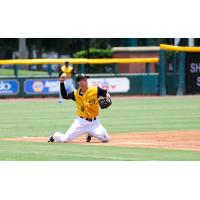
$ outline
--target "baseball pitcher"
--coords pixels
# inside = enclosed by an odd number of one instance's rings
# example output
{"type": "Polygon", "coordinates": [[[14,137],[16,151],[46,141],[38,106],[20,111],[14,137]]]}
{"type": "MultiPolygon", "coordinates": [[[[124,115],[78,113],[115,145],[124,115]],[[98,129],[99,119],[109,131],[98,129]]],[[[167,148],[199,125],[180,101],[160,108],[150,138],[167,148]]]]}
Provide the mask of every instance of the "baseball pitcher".
{"type": "Polygon", "coordinates": [[[98,118],[99,110],[99,104],[102,109],[109,107],[112,103],[109,93],[105,90],[101,89],[100,87],[94,86],[89,87],[87,79],[90,77],[82,74],[75,77],[79,87],[79,89],[67,94],[64,83],[64,81],[66,78],[65,74],[60,77],[60,84],[61,94],[64,99],[70,99],[75,101],[77,109],[77,116],[74,121],[70,128],[69,128],[65,134],[59,132],[55,132],[52,136],[49,137],[48,142],[66,142],[71,141],[84,133],[88,133],[87,142],[91,141],[91,137],[95,137],[102,142],[108,142],[110,137],[98,118]]]}

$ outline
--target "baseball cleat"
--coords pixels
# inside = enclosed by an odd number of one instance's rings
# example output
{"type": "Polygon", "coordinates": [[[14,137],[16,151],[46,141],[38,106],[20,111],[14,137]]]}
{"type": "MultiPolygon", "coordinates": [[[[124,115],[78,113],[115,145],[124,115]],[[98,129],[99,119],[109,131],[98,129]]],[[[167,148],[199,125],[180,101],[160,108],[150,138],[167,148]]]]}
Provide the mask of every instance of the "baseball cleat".
{"type": "Polygon", "coordinates": [[[51,136],[48,138],[48,142],[54,142],[53,136],[51,136]]]}
{"type": "Polygon", "coordinates": [[[89,135],[88,135],[86,139],[86,142],[90,142],[92,137],[89,135]]]}

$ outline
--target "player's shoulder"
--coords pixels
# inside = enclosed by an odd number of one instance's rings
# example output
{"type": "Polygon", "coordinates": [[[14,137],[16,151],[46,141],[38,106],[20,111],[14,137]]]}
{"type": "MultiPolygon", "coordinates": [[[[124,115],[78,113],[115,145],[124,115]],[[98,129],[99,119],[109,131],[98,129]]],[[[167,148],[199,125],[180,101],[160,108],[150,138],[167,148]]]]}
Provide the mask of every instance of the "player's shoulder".
{"type": "Polygon", "coordinates": [[[92,90],[97,90],[98,88],[98,86],[89,86],[89,89],[92,90]]]}
{"type": "Polygon", "coordinates": [[[103,91],[107,91],[107,90],[102,88],[98,86],[90,86],[89,88],[92,90],[103,91]]]}
{"type": "Polygon", "coordinates": [[[91,93],[98,93],[98,89],[97,86],[89,86],[89,88],[88,92],[91,93]]]}
{"type": "Polygon", "coordinates": [[[89,88],[97,88],[99,86],[89,86],[89,88]]]}

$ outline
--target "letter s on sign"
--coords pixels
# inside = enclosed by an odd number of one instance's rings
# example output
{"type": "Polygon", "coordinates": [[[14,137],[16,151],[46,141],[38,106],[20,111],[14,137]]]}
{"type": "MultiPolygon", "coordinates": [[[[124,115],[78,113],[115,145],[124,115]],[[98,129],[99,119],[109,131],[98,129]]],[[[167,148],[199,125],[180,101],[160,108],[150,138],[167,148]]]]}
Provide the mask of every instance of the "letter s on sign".
{"type": "Polygon", "coordinates": [[[196,67],[195,63],[191,63],[190,66],[190,71],[191,73],[195,73],[196,71],[196,67]]]}
{"type": "Polygon", "coordinates": [[[200,76],[198,77],[197,78],[197,83],[196,81],[197,85],[198,86],[200,87],[200,76]]]}

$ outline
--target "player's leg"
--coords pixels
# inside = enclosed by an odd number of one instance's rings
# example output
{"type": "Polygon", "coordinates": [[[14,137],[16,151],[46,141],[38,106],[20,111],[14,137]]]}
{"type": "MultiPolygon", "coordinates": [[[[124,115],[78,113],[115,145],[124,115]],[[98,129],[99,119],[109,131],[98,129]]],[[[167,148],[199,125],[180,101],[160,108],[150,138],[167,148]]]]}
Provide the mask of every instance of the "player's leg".
{"type": "Polygon", "coordinates": [[[63,134],[59,132],[57,132],[53,134],[53,138],[54,142],[62,142],[60,143],[72,141],[74,139],[78,137],[86,132],[86,125],[81,118],[76,118],[71,126],[67,131],[65,134],[63,134]]]}
{"type": "Polygon", "coordinates": [[[92,122],[87,131],[89,134],[89,136],[94,137],[98,139],[102,142],[108,142],[110,138],[110,137],[107,132],[106,130],[101,123],[99,119],[96,119],[96,120],[92,122]]]}

